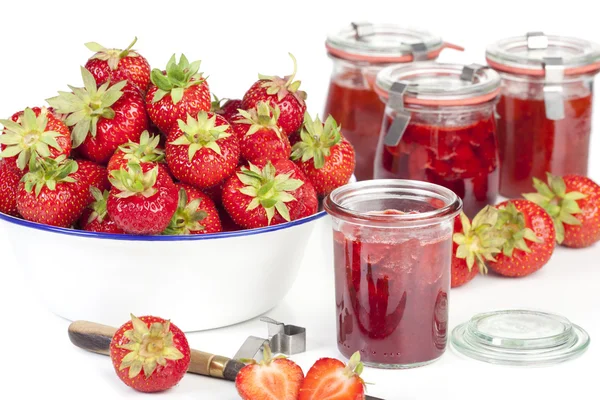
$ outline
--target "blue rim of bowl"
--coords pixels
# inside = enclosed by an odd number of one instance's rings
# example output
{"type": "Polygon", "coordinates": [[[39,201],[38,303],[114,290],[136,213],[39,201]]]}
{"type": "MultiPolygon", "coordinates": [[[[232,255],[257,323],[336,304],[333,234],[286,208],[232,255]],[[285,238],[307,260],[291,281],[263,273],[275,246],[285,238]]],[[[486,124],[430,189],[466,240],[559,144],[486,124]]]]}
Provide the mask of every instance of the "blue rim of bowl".
{"type": "Polygon", "coordinates": [[[122,234],[114,234],[91,232],[80,230],[52,226],[33,222],[4,214],[0,212],[0,219],[10,223],[38,230],[62,234],[72,236],[110,240],[129,241],[162,241],[166,242],[175,241],[188,241],[218,239],[254,235],[276,231],[304,224],[321,218],[326,215],[326,211],[320,211],[312,215],[298,220],[276,225],[260,228],[236,231],[196,235],[159,235],[149,236],[122,234]]]}

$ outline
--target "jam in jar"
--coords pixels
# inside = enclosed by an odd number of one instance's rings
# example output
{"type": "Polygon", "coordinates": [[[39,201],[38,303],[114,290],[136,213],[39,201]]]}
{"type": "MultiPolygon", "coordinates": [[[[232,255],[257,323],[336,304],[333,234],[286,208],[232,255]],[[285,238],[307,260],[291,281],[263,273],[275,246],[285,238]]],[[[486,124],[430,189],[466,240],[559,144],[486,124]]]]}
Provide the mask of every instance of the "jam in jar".
{"type": "Polygon", "coordinates": [[[381,102],[373,87],[377,73],[385,66],[395,63],[407,63],[418,60],[435,60],[444,48],[461,48],[443,42],[440,38],[422,31],[404,29],[393,24],[352,23],[350,26],[328,37],[326,44],[328,53],[333,62],[333,72],[325,107],[324,116],[332,115],[343,128],[344,135],[354,146],[356,153],[356,162],[355,175],[358,180],[372,179],[375,153],[385,107],[381,102]]]}
{"type": "Polygon", "coordinates": [[[547,171],[555,175],[575,174],[587,176],[592,114],[592,87],[594,76],[600,69],[600,46],[580,39],[546,35],[536,32],[523,36],[504,39],[489,46],[486,53],[488,64],[500,73],[502,80],[502,92],[497,108],[499,153],[501,162],[500,193],[507,197],[519,197],[524,193],[533,191],[532,178],[546,179],[547,171]]]}
{"type": "Polygon", "coordinates": [[[438,185],[418,181],[396,180],[371,180],[349,184],[334,191],[325,201],[325,208],[332,217],[334,236],[334,259],[338,349],[348,359],[356,351],[361,351],[361,360],[367,365],[385,368],[407,368],[425,365],[439,358],[445,352],[448,332],[448,294],[450,287],[450,274],[453,220],[461,208],[461,201],[453,192],[438,185]]]}
{"type": "Polygon", "coordinates": [[[377,91],[387,104],[375,164],[375,179],[397,178],[427,181],[449,188],[462,198],[465,213],[471,217],[488,204],[495,204],[498,190],[499,167],[494,108],[499,90],[500,79],[497,73],[486,67],[431,63],[415,63],[405,66],[391,66],[381,71],[377,79],[377,91]]]}

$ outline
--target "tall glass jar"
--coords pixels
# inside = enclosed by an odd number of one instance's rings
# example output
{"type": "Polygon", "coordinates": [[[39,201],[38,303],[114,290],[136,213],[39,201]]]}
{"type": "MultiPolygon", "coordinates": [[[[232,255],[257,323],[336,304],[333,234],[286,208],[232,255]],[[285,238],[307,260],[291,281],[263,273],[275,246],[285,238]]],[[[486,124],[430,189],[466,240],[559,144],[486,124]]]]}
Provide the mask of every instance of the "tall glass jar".
{"type": "Polygon", "coordinates": [[[407,63],[419,60],[435,60],[444,48],[462,48],[442,42],[440,38],[423,31],[405,29],[393,24],[352,23],[347,27],[327,37],[326,46],[329,55],[333,62],[333,70],[324,115],[332,115],[343,128],[344,136],[353,144],[356,154],[356,162],[355,175],[358,180],[372,179],[374,157],[384,108],[373,88],[376,75],[384,67],[393,63],[407,63]]]}
{"type": "Polygon", "coordinates": [[[472,217],[487,204],[495,204],[498,190],[498,179],[499,173],[494,109],[499,92],[500,76],[488,67],[432,63],[414,63],[409,65],[389,66],[378,74],[376,88],[382,100],[387,104],[375,160],[375,179],[397,178],[427,181],[449,188],[462,198],[465,213],[472,217]]]}
{"type": "Polygon", "coordinates": [[[338,349],[348,359],[356,351],[361,351],[361,361],[370,366],[388,368],[409,368],[428,364],[442,356],[446,348],[448,329],[448,295],[450,288],[450,277],[453,223],[454,217],[461,211],[461,200],[451,191],[443,187],[425,182],[401,180],[372,180],[348,184],[333,191],[324,201],[325,210],[332,216],[334,240],[334,259],[338,349]]]}
{"type": "Polygon", "coordinates": [[[522,193],[533,191],[532,178],[546,179],[546,171],[556,175],[575,174],[587,176],[592,114],[592,85],[594,77],[600,69],[600,46],[581,39],[545,35],[539,31],[522,36],[505,39],[488,46],[486,54],[488,64],[499,72],[502,78],[502,93],[497,107],[499,150],[501,163],[500,192],[505,197],[520,197],[522,193]]]}

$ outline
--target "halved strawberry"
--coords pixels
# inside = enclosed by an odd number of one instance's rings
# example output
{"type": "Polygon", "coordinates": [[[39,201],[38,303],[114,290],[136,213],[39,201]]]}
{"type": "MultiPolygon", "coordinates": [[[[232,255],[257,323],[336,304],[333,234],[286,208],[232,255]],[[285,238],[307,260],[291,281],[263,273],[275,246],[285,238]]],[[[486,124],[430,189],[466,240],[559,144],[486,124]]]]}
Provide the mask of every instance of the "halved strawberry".
{"type": "Polygon", "coordinates": [[[111,233],[119,234],[125,232],[117,226],[107,212],[107,200],[109,195],[109,191],[105,189],[103,193],[97,187],[91,187],[90,191],[94,199],[92,203],[84,212],[79,221],[79,225],[82,230],[94,232],[111,233]]]}
{"type": "Polygon", "coordinates": [[[215,205],[208,195],[188,185],[178,183],[179,197],[178,207],[163,235],[176,235],[199,234],[213,233],[222,231],[221,223],[218,211],[215,205]]]}
{"type": "Polygon", "coordinates": [[[299,391],[303,381],[304,375],[302,369],[291,360],[281,357],[272,358],[272,354],[269,346],[265,344],[263,352],[263,359],[259,364],[254,360],[248,360],[249,364],[241,369],[236,378],[236,387],[239,394],[243,400],[297,400],[299,391]]]}
{"type": "Polygon", "coordinates": [[[346,366],[341,360],[330,358],[322,358],[317,361],[308,372],[300,389],[299,393],[298,400],[363,400],[365,397],[365,383],[360,377],[364,367],[360,359],[360,352],[355,352],[346,366]]]}
{"type": "Polygon", "coordinates": [[[286,135],[290,135],[296,131],[301,127],[306,107],[305,101],[306,97],[306,93],[299,90],[301,82],[294,80],[297,69],[297,63],[295,57],[290,53],[294,66],[293,74],[283,78],[276,76],[268,76],[259,74],[259,80],[253,84],[245,94],[242,101],[242,108],[246,110],[256,108],[259,102],[266,101],[273,107],[278,106],[281,111],[279,120],[279,124],[286,135]]]}
{"type": "Polygon", "coordinates": [[[0,159],[0,213],[7,214],[13,216],[19,216],[19,213],[17,209],[17,195],[19,183],[22,177],[23,173],[12,165],[8,166],[13,162],[2,159],[0,159]]]}

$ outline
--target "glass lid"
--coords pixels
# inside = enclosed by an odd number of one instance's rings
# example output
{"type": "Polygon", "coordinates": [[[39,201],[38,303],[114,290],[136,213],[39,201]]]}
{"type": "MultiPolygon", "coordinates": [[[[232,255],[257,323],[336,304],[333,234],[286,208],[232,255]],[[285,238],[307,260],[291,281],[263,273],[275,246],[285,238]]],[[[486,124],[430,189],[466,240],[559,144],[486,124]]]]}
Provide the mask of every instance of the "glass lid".
{"type": "Polygon", "coordinates": [[[486,50],[486,57],[490,66],[496,69],[508,72],[531,75],[545,75],[545,66],[550,62],[554,64],[558,63],[565,68],[565,74],[571,75],[592,72],[600,70],[600,45],[586,40],[570,37],[547,35],[541,32],[530,32],[523,36],[507,38],[491,44],[486,50]]]}
{"type": "Polygon", "coordinates": [[[455,46],[446,46],[441,38],[425,31],[400,27],[395,24],[374,24],[363,22],[355,22],[335,33],[331,34],[327,37],[326,46],[330,54],[337,57],[350,60],[380,62],[407,62],[415,60],[423,60],[436,58],[439,53],[445,46],[459,48],[455,46]]]}
{"type": "Polygon", "coordinates": [[[506,310],[475,315],[471,320],[456,327],[452,332],[451,341],[454,349],[460,353],[474,359],[497,364],[520,365],[546,365],[566,361],[581,355],[588,347],[590,340],[589,335],[580,327],[561,316],[543,312],[527,310],[506,310]]]}
{"type": "Polygon", "coordinates": [[[483,103],[496,97],[500,89],[500,76],[493,69],[475,64],[467,66],[458,64],[445,64],[433,62],[422,62],[403,65],[389,66],[380,71],[377,76],[375,89],[378,94],[385,99],[389,98],[389,93],[392,88],[402,84],[404,91],[404,103],[426,105],[462,105],[483,103]]]}

